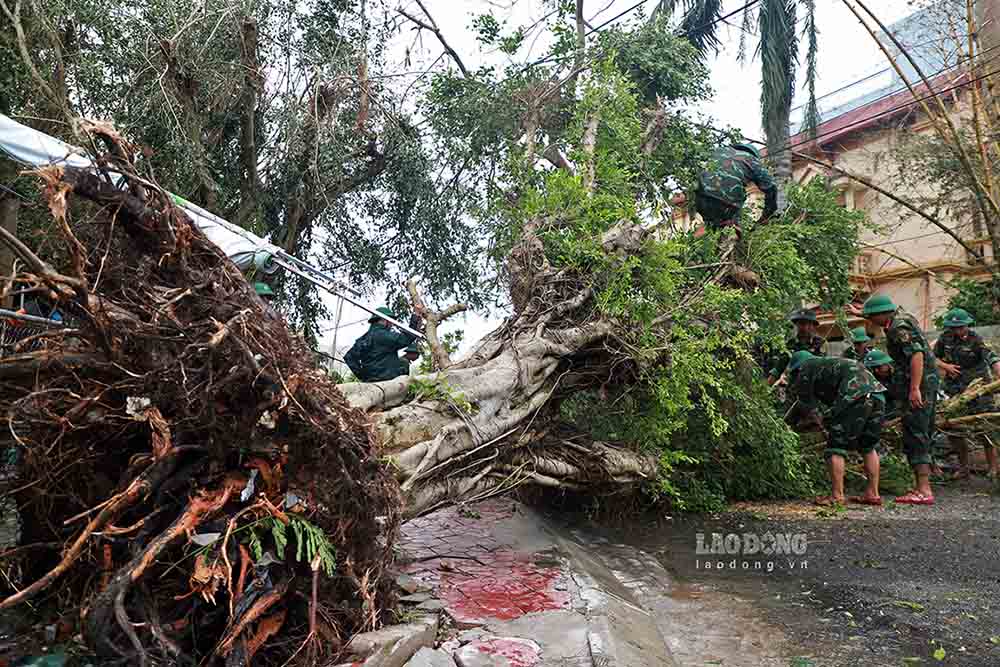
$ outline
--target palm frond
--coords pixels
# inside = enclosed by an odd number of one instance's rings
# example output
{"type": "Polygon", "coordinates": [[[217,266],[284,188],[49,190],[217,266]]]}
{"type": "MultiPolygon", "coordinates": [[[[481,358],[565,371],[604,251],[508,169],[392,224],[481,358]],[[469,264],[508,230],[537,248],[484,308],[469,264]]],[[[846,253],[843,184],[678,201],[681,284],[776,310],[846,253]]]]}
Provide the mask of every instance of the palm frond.
{"type": "Polygon", "coordinates": [[[747,55],[746,47],[747,45],[747,37],[753,33],[753,11],[750,6],[746,6],[743,10],[740,39],[738,48],[737,61],[742,65],[746,65],[747,55]]]}
{"type": "Polygon", "coordinates": [[[806,70],[805,74],[808,97],[803,120],[803,127],[808,132],[810,137],[815,137],[820,118],[816,97],[815,88],[818,48],[818,31],[815,20],[815,0],[803,0],[805,8],[805,20],[804,33],[807,40],[806,70]]]}
{"type": "Polygon", "coordinates": [[[722,14],[723,0],[659,0],[651,13],[650,20],[654,20],[661,16],[671,16],[681,9],[683,10],[683,17],[678,28],[678,33],[686,37],[703,54],[710,50],[717,53],[721,44],[718,34],[718,28],[722,14]]]}
{"type": "Polygon", "coordinates": [[[797,34],[795,29],[797,6],[796,0],[762,0],[758,16],[759,38],[758,53],[761,59],[762,73],[761,107],[763,123],[769,151],[774,156],[783,148],[782,144],[787,131],[795,84],[798,50],[797,34]]]}

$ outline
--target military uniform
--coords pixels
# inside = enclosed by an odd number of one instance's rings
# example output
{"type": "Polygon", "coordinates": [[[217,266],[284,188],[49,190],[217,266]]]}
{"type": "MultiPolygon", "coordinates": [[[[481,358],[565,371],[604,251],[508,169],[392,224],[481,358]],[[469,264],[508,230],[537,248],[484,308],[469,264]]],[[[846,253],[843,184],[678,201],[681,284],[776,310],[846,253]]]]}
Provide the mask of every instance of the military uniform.
{"type": "Polygon", "coordinates": [[[922,330],[914,317],[901,309],[897,309],[891,322],[885,330],[887,352],[894,362],[893,394],[902,398],[900,407],[902,414],[904,451],[911,465],[932,464],[933,437],[935,430],[935,414],[939,381],[933,353],[922,330]],[[915,411],[909,402],[910,359],[916,353],[923,353],[923,375],[920,389],[925,407],[915,411]]]}
{"type": "Polygon", "coordinates": [[[865,354],[859,356],[854,346],[852,345],[842,352],[841,357],[848,360],[857,361],[863,361],[865,355],[871,350],[871,346],[866,346],[865,350],[865,354]]]}
{"type": "MultiPolygon", "coordinates": [[[[953,396],[963,392],[974,379],[981,378],[989,382],[991,368],[1000,358],[975,331],[970,330],[965,338],[960,338],[955,332],[948,330],[934,344],[934,353],[937,358],[947,363],[961,367],[961,374],[956,378],[945,376],[942,380],[942,388],[948,395],[953,396]]],[[[994,407],[991,395],[978,398],[970,404],[970,414],[993,411],[994,407]]]]}
{"type": "Polygon", "coordinates": [[[827,351],[826,340],[817,335],[813,335],[810,339],[802,339],[796,336],[791,338],[786,341],[787,353],[781,353],[774,355],[772,360],[769,374],[774,378],[778,378],[784,373],[790,359],[793,354],[799,351],[807,351],[818,357],[825,357],[827,351]]]}
{"type": "Polygon", "coordinates": [[[882,395],[886,388],[860,363],[838,358],[827,358],[806,359],[797,371],[790,390],[791,394],[807,409],[822,408],[824,421],[829,437],[825,453],[827,457],[834,455],[846,456],[847,452],[853,450],[865,454],[874,450],[880,440],[884,409],[884,399],[882,395]]]}
{"type": "Polygon", "coordinates": [[[700,175],[698,188],[696,194],[695,205],[708,227],[714,229],[739,224],[740,211],[747,198],[746,185],[753,182],[766,195],[764,217],[770,216],[776,209],[777,186],[752,149],[742,150],[735,147],[724,147],[716,150],[712,157],[713,165],[700,175]]]}
{"type": "Polygon", "coordinates": [[[408,364],[404,366],[405,360],[398,357],[398,352],[415,341],[416,337],[408,333],[395,331],[374,320],[367,332],[359,338],[345,356],[344,360],[354,375],[363,382],[377,382],[390,380],[408,373],[408,364]]]}

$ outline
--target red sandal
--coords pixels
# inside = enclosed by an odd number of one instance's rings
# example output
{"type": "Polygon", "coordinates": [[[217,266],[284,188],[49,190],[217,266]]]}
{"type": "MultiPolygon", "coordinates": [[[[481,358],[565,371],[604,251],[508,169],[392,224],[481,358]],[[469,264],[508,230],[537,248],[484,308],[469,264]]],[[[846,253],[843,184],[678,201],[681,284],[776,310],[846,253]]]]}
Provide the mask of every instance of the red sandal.
{"type": "Polygon", "coordinates": [[[894,501],[898,504],[925,505],[934,505],[935,501],[933,496],[927,496],[914,490],[902,496],[897,497],[894,501]]]}

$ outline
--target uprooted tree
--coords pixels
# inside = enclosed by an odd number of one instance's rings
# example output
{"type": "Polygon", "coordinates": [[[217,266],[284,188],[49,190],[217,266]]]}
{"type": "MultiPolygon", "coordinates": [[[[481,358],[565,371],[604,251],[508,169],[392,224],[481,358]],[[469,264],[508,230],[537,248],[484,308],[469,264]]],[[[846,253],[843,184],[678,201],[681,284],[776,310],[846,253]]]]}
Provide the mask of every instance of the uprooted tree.
{"type": "Polygon", "coordinates": [[[786,312],[798,299],[843,304],[859,223],[820,183],[791,190],[789,209],[771,225],[746,229],[740,250],[761,281],[750,291],[730,283],[731,251],[720,253],[718,233],[698,235],[675,223],[668,206],[679,185],[691,182],[716,135],[684,118],[679,107],[708,93],[697,81],[704,73],[692,48],[655,22],[634,34],[610,30],[567,72],[520,69],[497,81],[491,72],[435,78],[425,100],[437,148],[454,170],[449,176],[492,237],[490,252],[509,301],[510,317],[463,359],[453,362],[437,336],[437,325],[463,308],[428,306],[415,282],[408,285],[414,309],[424,315],[436,373],[382,383],[335,385],[308,365],[301,342],[260,302],[234,266],[170,202],[133,148],[108,125],[76,121],[82,144],[99,147],[100,174],[52,167],[38,172],[58,240],[44,257],[0,230],[22,264],[9,289],[26,289],[60,304],[72,327],[40,334],[46,344],[35,352],[29,339],[0,361],[0,405],[21,460],[14,490],[24,526],[21,546],[2,555],[4,571],[18,588],[0,602],[0,610],[55,595],[62,609],[81,609],[84,640],[100,655],[138,664],[198,662],[213,656],[230,664],[262,661],[316,663],[356,629],[376,625],[390,602],[386,574],[400,517],[530,484],[600,495],[647,488],[674,498],[795,494],[807,481],[796,439],[781,422],[754,367],[754,356],[781,343],[786,312]]]}

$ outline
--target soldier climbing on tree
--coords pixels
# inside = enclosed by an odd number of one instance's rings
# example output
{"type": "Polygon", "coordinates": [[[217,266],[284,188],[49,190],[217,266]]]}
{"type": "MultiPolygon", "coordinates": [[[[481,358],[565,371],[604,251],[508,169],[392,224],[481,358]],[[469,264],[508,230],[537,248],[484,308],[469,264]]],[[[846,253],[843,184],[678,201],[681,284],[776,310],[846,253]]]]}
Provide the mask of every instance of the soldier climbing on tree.
{"type": "MultiPolygon", "coordinates": [[[[695,207],[709,229],[716,231],[731,227],[735,228],[735,239],[727,236],[720,244],[720,254],[724,254],[732,248],[737,256],[732,259],[738,264],[745,262],[744,249],[735,242],[741,239],[741,212],[747,196],[747,186],[753,182],[764,195],[765,199],[763,213],[757,224],[765,223],[777,210],[777,185],[762,163],[759,151],[748,143],[735,143],[728,147],[721,147],[715,151],[709,168],[701,173],[695,196],[695,207]]],[[[756,285],[757,276],[744,267],[738,266],[733,272],[733,278],[740,282],[756,285]]]]}
{"type": "MultiPolygon", "coordinates": [[[[345,356],[344,361],[356,377],[363,382],[378,382],[390,380],[408,373],[408,368],[404,364],[398,353],[416,340],[416,336],[404,331],[395,331],[387,320],[373,314],[369,321],[371,326],[367,332],[357,340],[345,356]]],[[[419,329],[422,324],[420,316],[412,314],[409,324],[412,329],[419,329]]],[[[396,317],[387,307],[379,307],[376,312],[390,318],[396,317]]]]}

